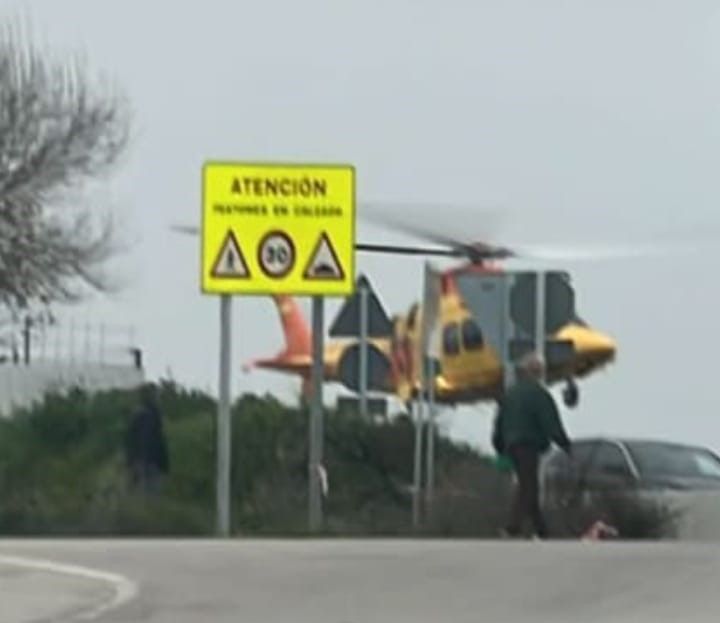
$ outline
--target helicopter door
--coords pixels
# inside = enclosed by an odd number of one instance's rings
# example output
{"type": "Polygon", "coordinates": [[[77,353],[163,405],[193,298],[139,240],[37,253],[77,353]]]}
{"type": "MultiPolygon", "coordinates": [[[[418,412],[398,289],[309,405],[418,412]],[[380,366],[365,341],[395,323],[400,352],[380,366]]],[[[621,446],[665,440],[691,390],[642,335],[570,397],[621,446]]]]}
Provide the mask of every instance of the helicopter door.
{"type": "Polygon", "coordinates": [[[457,322],[451,322],[444,326],[442,334],[442,345],[443,349],[444,365],[451,365],[451,362],[459,356],[460,352],[460,339],[459,326],[457,322]]]}
{"type": "Polygon", "coordinates": [[[487,366],[487,352],[485,348],[485,341],[483,333],[478,323],[471,317],[467,317],[460,324],[461,348],[462,355],[460,362],[460,368],[459,379],[462,384],[472,388],[485,383],[483,376],[484,371],[487,366]]]}
{"type": "Polygon", "coordinates": [[[502,348],[505,332],[504,322],[505,312],[505,278],[502,274],[465,274],[458,277],[457,281],[459,290],[465,304],[475,321],[482,331],[485,346],[489,348],[497,359],[501,360],[502,348]]]}
{"type": "Polygon", "coordinates": [[[444,325],[442,333],[442,364],[443,374],[451,384],[455,384],[460,383],[463,370],[460,324],[454,321],[444,325]]]}

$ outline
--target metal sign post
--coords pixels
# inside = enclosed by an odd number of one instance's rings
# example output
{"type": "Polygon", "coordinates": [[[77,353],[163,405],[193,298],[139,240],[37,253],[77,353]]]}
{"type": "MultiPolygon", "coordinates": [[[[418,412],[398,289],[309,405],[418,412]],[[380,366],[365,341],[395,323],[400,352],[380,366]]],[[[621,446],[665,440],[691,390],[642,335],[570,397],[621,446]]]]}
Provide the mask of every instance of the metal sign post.
{"type": "Polygon", "coordinates": [[[219,396],[217,422],[217,529],[219,536],[226,537],[230,535],[231,518],[230,505],[231,473],[231,427],[230,394],[231,368],[231,322],[232,296],[224,293],[220,298],[220,358],[219,381],[219,396]]]}
{"type": "MultiPolygon", "coordinates": [[[[546,274],[539,270],[536,276],[536,295],[535,310],[536,314],[535,323],[535,334],[534,338],[535,346],[535,353],[545,361],[546,315],[546,274]]],[[[545,373],[543,370],[541,382],[544,382],[544,377],[545,373]]]]}
{"type": "Polygon", "coordinates": [[[368,306],[369,292],[364,282],[359,286],[360,300],[360,328],[360,355],[359,378],[360,410],[360,416],[367,419],[368,413],[368,403],[367,399],[368,383],[368,306]]]}
{"type": "Polygon", "coordinates": [[[514,359],[511,352],[511,340],[513,339],[515,331],[515,324],[512,317],[511,311],[512,281],[513,277],[510,275],[506,275],[503,282],[504,294],[504,307],[502,317],[504,321],[502,342],[504,354],[503,359],[503,378],[505,391],[515,383],[516,372],[514,359]]]}
{"type": "Polygon", "coordinates": [[[413,506],[412,510],[413,516],[413,527],[417,528],[420,526],[421,518],[422,478],[422,449],[423,427],[423,404],[421,399],[417,399],[411,403],[411,412],[414,416],[415,430],[413,478],[413,506]]]}
{"type": "MultiPolygon", "coordinates": [[[[418,454],[422,458],[422,427],[424,423],[427,427],[427,431],[425,451],[426,471],[425,493],[426,513],[428,517],[432,511],[432,502],[434,494],[435,440],[435,371],[434,358],[440,355],[438,331],[439,319],[439,302],[442,292],[440,275],[427,261],[424,268],[422,313],[421,320],[421,342],[419,368],[420,372],[422,409],[426,410],[426,423],[421,418],[423,412],[419,406],[418,434],[416,438],[416,467],[422,474],[422,467],[418,465],[418,454]]],[[[419,475],[416,479],[419,499],[421,478],[419,475]]]]}
{"type": "Polygon", "coordinates": [[[428,515],[432,513],[432,506],[434,494],[435,464],[435,420],[436,416],[435,401],[435,376],[434,363],[431,357],[425,356],[426,399],[428,412],[427,425],[426,458],[426,507],[428,515]]]}
{"type": "Polygon", "coordinates": [[[324,326],[324,308],[322,296],[313,296],[312,301],[312,353],[313,357],[312,374],[312,399],[310,413],[309,440],[309,462],[308,466],[309,488],[309,526],[311,531],[319,531],[323,524],[322,493],[323,431],[323,348],[324,326]]]}

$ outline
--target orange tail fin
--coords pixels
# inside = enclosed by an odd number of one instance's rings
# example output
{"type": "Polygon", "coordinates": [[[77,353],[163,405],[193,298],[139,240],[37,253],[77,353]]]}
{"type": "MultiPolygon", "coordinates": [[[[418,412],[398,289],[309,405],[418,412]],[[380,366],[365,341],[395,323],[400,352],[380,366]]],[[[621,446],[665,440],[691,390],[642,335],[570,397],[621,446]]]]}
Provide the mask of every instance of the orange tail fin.
{"type": "Polygon", "coordinates": [[[294,298],[286,295],[275,295],[273,298],[277,307],[284,333],[286,348],[283,354],[292,356],[303,355],[310,355],[312,346],[311,341],[311,333],[298,304],[294,298]]]}
{"type": "Polygon", "coordinates": [[[273,299],[276,305],[283,330],[285,342],[285,348],[274,357],[255,360],[245,367],[246,372],[252,367],[265,368],[297,373],[305,376],[311,365],[311,354],[312,350],[311,333],[296,299],[286,295],[274,295],[273,299]]]}

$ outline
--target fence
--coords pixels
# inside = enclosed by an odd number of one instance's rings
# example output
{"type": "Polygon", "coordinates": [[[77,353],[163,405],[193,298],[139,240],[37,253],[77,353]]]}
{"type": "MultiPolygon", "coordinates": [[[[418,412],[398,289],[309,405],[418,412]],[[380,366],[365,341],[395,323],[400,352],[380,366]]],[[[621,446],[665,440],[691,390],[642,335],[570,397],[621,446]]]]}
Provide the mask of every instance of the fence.
{"type": "Polygon", "coordinates": [[[49,363],[131,365],[142,367],[142,362],[138,361],[139,351],[136,345],[135,328],[131,325],[115,325],[104,323],[79,322],[72,320],[62,323],[33,320],[27,318],[22,321],[5,325],[0,333],[0,363],[23,364],[42,362],[49,363]]]}
{"type": "Polygon", "coordinates": [[[83,323],[72,320],[62,323],[25,319],[21,322],[7,323],[0,331],[0,415],[7,416],[16,408],[29,406],[50,391],[61,391],[78,386],[88,391],[137,387],[144,379],[142,352],[135,342],[135,329],[129,325],[113,325],[105,323],[83,323]]]}

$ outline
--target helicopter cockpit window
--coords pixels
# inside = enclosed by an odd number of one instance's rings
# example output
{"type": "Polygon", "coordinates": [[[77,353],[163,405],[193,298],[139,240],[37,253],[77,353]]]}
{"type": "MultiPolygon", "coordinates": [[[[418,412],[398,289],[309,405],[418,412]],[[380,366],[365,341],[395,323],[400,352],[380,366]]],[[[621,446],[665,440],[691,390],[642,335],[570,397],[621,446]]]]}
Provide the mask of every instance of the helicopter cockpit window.
{"type": "Polygon", "coordinates": [[[483,346],[483,337],[480,328],[475,321],[471,319],[466,319],[462,325],[462,337],[464,346],[466,350],[480,350],[483,346]]]}
{"type": "Polygon", "coordinates": [[[459,354],[460,350],[459,328],[457,323],[453,323],[446,326],[443,331],[443,349],[446,355],[455,355],[459,354]]]}

